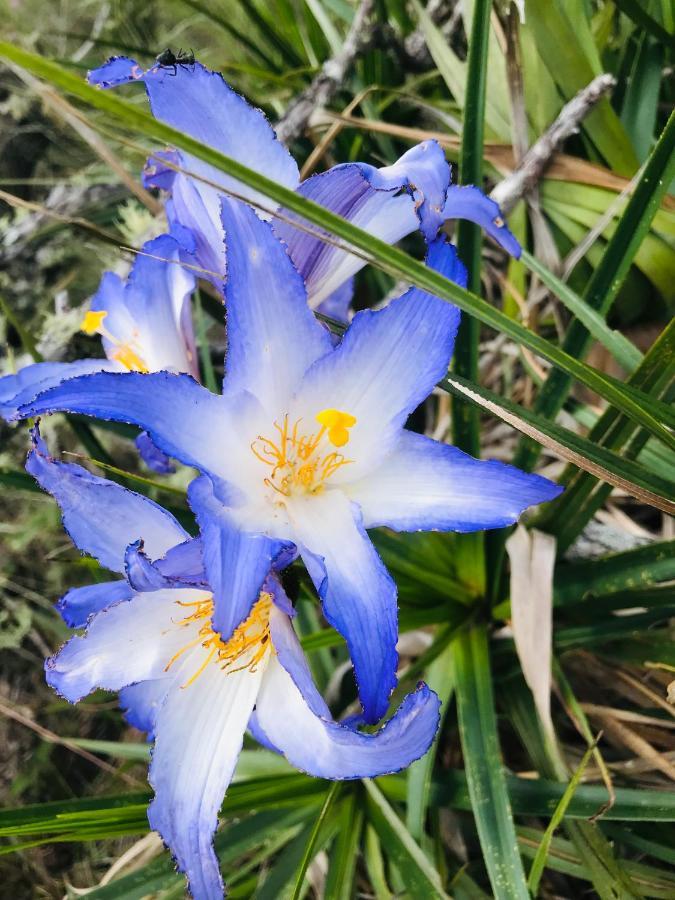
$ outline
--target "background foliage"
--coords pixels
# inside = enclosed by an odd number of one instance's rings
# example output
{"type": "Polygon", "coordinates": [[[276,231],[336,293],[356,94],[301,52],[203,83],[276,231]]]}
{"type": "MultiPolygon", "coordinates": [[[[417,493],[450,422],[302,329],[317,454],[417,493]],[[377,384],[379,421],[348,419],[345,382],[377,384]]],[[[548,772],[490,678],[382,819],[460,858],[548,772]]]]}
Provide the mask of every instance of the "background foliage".
{"type": "MultiPolygon", "coordinates": [[[[374,539],[399,585],[402,637],[401,693],[423,676],[444,700],[443,728],[430,754],[401,775],[334,787],[298,774],[265,750],[245,750],[224,806],[217,846],[233,897],[573,897],[585,889],[602,898],[675,896],[675,726],[667,689],[675,670],[671,621],[675,608],[672,522],[662,511],[672,499],[673,447],[668,405],[673,393],[674,202],[666,192],[673,177],[672,68],[673,7],[667,2],[526,2],[524,23],[507,4],[379,1],[374,36],[327,111],[318,111],[293,152],[316,169],[355,158],[384,165],[425,136],[438,136],[465,183],[497,184],[576,92],[602,72],[613,73],[617,85],[584,120],[531,195],[510,213],[510,223],[531,254],[512,262],[469,226],[456,236],[470,267],[472,295],[431,278],[429,283],[478,317],[465,325],[454,372],[410,425],[567,482],[566,495],[528,524],[555,537],[552,728],[538,714],[522,672],[534,661],[515,654],[503,533],[474,536],[376,534],[374,539]]],[[[74,550],[61,529],[56,506],[21,471],[27,443],[25,428],[1,427],[3,604],[0,610],[0,740],[7,751],[0,761],[0,867],[7,896],[73,896],[86,886],[95,898],[181,897],[184,883],[146,824],[145,745],[103,693],[70,708],[42,682],[42,661],[67,635],[51,604],[67,587],[106,575],[74,550]]],[[[0,295],[6,371],[37,358],[72,359],[95,349],[76,329],[103,269],[128,266],[131,248],[162,229],[157,203],[136,182],[145,151],[164,137],[107,110],[76,100],[10,64],[0,71],[1,139],[0,295]]],[[[109,54],[127,52],[147,64],[166,46],[190,48],[275,120],[343,41],[355,10],[343,0],[185,0],[46,3],[42,0],[6,0],[6,36],[79,77],[109,54]]],[[[161,481],[140,469],[126,430],[57,416],[43,424],[53,445],[96,461],[94,467],[188,516],[183,497],[187,471],[161,481]]],[[[292,572],[300,625],[315,677],[337,715],[352,711],[355,697],[344,647],[322,621],[314,595],[298,573],[292,572]]],[[[373,305],[401,278],[425,278],[409,257],[369,245],[376,261],[357,280],[357,307],[373,305]]],[[[204,292],[196,309],[205,383],[214,385],[222,368],[224,337],[219,306],[204,292]]],[[[63,89],[58,71],[35,71],[63,89]]],[[[142,112],[142,91],[123,93],[142,112]]],[[[419,258],[420,246],[412,237],[403,248],[419,258]]]]}

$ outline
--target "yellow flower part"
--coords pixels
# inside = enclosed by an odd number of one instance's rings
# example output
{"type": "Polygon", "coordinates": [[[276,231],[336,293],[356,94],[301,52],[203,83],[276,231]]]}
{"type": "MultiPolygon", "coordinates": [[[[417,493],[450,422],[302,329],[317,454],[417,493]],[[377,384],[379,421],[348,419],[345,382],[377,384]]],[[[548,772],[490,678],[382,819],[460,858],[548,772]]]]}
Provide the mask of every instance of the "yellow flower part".
{"type": "Polygon", "coordinates": [[[335,409],[326,409],[319,412],[315,418],[318,423],[328,430],[328,440],[336,447],[343,447],[349,440],[349,433],[348,429],[354,426],[357,421],[356,417],[348,413],[335,409]]]}
{"type": "Polygon", "coordinates": [[[102,328],[103,321],[107,315],[107,311],[95,311],[89,310],[85,315],[80,325],[80,329],[89,336],[99,333],[102,328]]]}
{"type": "Polygon", "coordinates": [[[120,363],[130,371],[135,371],[145,373],[149,371],[141,357],[127,344],[120,344],[111,357],[120,363]]]}

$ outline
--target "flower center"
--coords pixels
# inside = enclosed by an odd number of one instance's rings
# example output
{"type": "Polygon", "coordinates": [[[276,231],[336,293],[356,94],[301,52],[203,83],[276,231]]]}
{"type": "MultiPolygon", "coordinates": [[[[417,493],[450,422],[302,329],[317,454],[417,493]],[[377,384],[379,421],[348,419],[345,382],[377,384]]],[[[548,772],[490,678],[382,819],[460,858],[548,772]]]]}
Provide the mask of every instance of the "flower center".
{"type": "Polygon", "coordinates": [[[176,624],[180,627],[188,627],[196,623],[202,622],[197,637],[185,645],[171,657],[165,668],[167,672],[185,652],[194,647],[200,645],[208,652],[199,667],[181,687],[185,688],[194,683],[212,661],[216,662],[226,675],[246,669],[254,673],[257,666],[266,654],[269,644],[270,636],[269,616],[273,600],[270,593],[261,592],[247,619],[238,626],[228,640],[224,641],[218,633],[213,630],[212,619],[214,604],[212,598],[190,602],[176,601],[179,606],[193,610],[176,624]]]}
{"type": "Polygon", "coordinates": [[[275,421],[276,437],[272,438],[260,435],[251,444],[251,449],[255,457],[271,469],[271,473],[264,478],[264,484],[283,496],[289,497],[294,493],[312,494],[321,491],[325,483],[339,468],[352,462],[334,448],[342,447],[349,442],[349,429],[355,425],[357,420],[353,415],[334,409],[324,409],[316,415],[315,420],[321,427],[317,432],[309,434],[300,431],[301,419],[296,420],[290,428],[288,414],[284,416],[282,427],[275,421]]]}
{"type": "Polygon", "coordinates": [[[103,321],[107,315],[107,311],[95,311],[89,310],[85,315],[80,326],[81,330],[89,336],[98,334],[108,339],[115,347],[111,357],[130,371],[146,373],[150,370],[141,357],[132,347],[135,341],[123,342],[113,336],[103,325],[103,321]]]}

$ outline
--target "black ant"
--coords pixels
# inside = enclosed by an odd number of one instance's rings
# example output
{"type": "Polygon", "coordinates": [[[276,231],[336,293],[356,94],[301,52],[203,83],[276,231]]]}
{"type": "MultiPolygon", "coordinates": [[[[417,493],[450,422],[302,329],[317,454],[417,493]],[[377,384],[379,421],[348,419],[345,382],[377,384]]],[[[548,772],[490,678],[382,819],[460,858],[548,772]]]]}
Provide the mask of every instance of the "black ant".
{"type": "Polygon", "coordinates": [[[191,66],[194,70],[195,60],[194,51],[184,52],[181,47],[176,55],[169,47],[156,56],[156,62],[158,66],[162,68],[173,69],[172,76],[176,76],[178,66],[186,68],[191,66]]]}

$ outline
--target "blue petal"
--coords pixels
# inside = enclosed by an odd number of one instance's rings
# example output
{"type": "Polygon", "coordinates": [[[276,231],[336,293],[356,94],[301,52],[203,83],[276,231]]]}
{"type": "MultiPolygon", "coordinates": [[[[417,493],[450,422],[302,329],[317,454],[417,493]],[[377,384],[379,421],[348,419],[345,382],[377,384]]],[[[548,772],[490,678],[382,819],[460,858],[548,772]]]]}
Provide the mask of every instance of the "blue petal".
{"type": "Polygon", "coordinates": [[[86,359],[70,362],[44,362],[28,365],[17,373],[0,378],[0,417],[10,420],[15,417],[19,408],[24,404],[29,402],[41,392],[59,384],[68,379],[85,374],[118,368],[117,364],[104,359],[86,359]]]}
{"type": "Polygon", "coordinates": [[[143,431],[136,438],[135,443],[139,453],[147,466],[159,474],[170,474],[175,473],[176,469],[170,458],[154,444],[147,432],[143,431]]]}
{"type": "Polygon", "coordinates": [[[362,733],[315,714],[305,702],[302,693],[278,660],[273,658],[265,674],[256,707],[259,724],[270,742],[278,746],[292,765],[313,776],[331,779],[351,779],[376,776],[401,770],[426,753],[438,728],[440,703],[436,695],[424,684],[419,685],[416,691],[406,696],[395,715],[375,734],[362,733]]]}
{"type": "Polygon", "coordinates": [[[130,725],[141,731],[147,732],[148,741],[153,739],[156,716],[173,682],[173,678],[165,677],[145,681],[122,688],[119,694],[119,702],[125,718],[130,725]]]}
{"type": "Polygon", "coordinates": [[[354,288],[354,277],[351,277],[341,285],[320,303],[317,307],[317,312],[342,323],[347,324],[349,320],[349,308],[353,298],[354,288]]]}
{"type": "Polygon", "coordinates": [[[562,487],[540,476],[525,473],[514,467],[498,461],[476,460],[454,447],[408,431],[403,431],[398,445],[376,470],[360,481],[351,483],[346,489],[353,500],[360,505],[366,527],[386,526],[398,531],[445,530],[464,532],[503,527],[515,522],[523,511],[530,506],[552,500],[562,492],[562,487]]]}
{"type": "Polygon", "coordinates": [[[290,618],[283,611],[274,609],[270,617],[270,633],[273,646],[281,665],[291,677],[295,685],[301,693],[305,702],[314,715],[330,719],[330,712],[328,707],[313,681],[306,658],[292,625],[290,618]]]}
{"type": "Polygon", "coordinates": [[[228,346],[224,390],[231,392],[246,390],[254,394],[273,416],[286,407],[304,372],[318,358],[331,350],[332,345],[327,331],[317,321],[307,305],[304,286],[284,247],[274,235],[269,225],[259,219],[250,206],[233,203],[223,205],[222,220],[224,229],[228,271],[225,289],[228,346]]]}
{"type": "Polygon", "coordinates": [[[104,88],[109,88],[132,81],[141,79],[143,75],[143,70],[135,60],[122,56],[117,56],[109,59],[101,66],[89,72],[88,77],[89,83],[104,88]]]}
{"type": "Polygon", "coordinates": [[[396,684],[397,651],[397,618],[396,587],[364,530],[357,509],[341,491],[331,490],[313,496],[308,502],[290,504],[288,511],[304,562],[322,600],[325,617],[345,638],[354,667],[356,681],[366,720],[372,723],[378,721],[387,710],[391,693],[396,684]]]}
{"type": "Polygon", "coordinates": [[[520,245],[507,226],[497,203],[489,198],[478,188],[474,186],[451,186],[447,193],[447,198],[443,212],[443,219],[466,219],[477,224],[482,228],[513,257],[520,258],[521,252],[520,245]]]}
{"type": "Polygon", "coordinates": [[[105,312],[103,344],[107,355],[113,360],[121,345],[134,351],[149,371],[169,370],[198,376],[197,358],[191,319],[190,298],[195,286],[195,278],[192,272],[181,265],[182,248],[171,235],[162,235],[145,243],[135,259],[126,284],[113,272],[104,273],[98,291],[92,300],[91,310],[105,312]]]}
{"type": "Polygon", "coordinates": [[[188,659],[181,668],[154,719],[155,744],[151,762],[149,779],[155,791],[155,798],[147,811],[151,827],[158,831],[169,848],[180,870],[187,874],[190,894],[200,900],[219,900],[223,894],[223,884],[212,842],[223,797],[232,777],[258,691],[262,673],[243,670],[225,675],[217,664],[209,665],[191,685],[181,688],[195,671],[195,662],[188,659]]]}
{"type": "MultiPolygon", "coordinates": [[[[443,152],[435,141],[426,141],[410,149],[394,165],[378,169],[363,163],[351,163],[335,166],[327,172],[313,176],[301,184],[298,190],[301,195],[346,218],[375,236],[391,244],[420,227],[428,242],[434,239],[443,220],[442,212],[450,179],[450,171],[443,152]]],[[[363,260],[295,227],[292,223],[278,221],[274,229],[287,244],[292,258],[306,284],[310,303],[314,308],[335,291],[364,265],[363,260]]]]}
{"type": "Polygon", "coordinates": [[[35,430],[34,435],[34,448],[29,455],[26,467],[44,489],[54,497],[61,508],[64,526],[74,543],[84,552],[94,557],[104,566],[113,571],[123,571],[125,550],[130,543],[139,538],[144,539],[147,552],[154,558],[161,557],[171,547],[185,540],[188,535],[171,514],[148,498],[130,491],[115,483],[93,475],[79,465],[59,462],[50,457],[46,447],[35,430]]]}
{"type": "MultiPolygon", "coordinates": [[[[336,350],[316,362],[307,372],[297,395],[296,406],[291,409],[291,420],[313,421],[319,411],[326,408],[342,410],[357,417],[345,452],[354,461],[331,477],[333,483],[357,479],[373,466],[398,438],[399,432],[409,415],[447,372],[460,319],[460,311],[454,306],[416,288],[411,288],[407,293],[393,301],[383,310],[358,312],[336,350]]],[[[464,272],[452,246],[439,239],[429,247],[428,263],[443,274],[463,277],[464,272]]]]}
{"type": "Polygon", "coordinates": [[[148,592],[176,586],[174,580],[162,575],[145,553],[143,540],[137,540],[130,544],[125,551],[125,569],[126,579],[134,592],[148,592]]]}
{"type": "Polygon", "coordinates": [[[71,589],[57,602],[56,607],[66,624],[74,629],[86,625],[89,616],[118,602],[131,599],[133,593],[126,580],[116,580],[89,585],[71,589]]]}
{"type": "MultiPolygon", "coordinates": [[[[287,187],[295,188],[298,182],[297,165],[287,150],[277,139],[265,116],[229,87],[220,74],[211,72],[199,63],[187,66],[178,66],[175,71],[155,65],[139,76],[144,80],[153,116],[197,140],[214,148],[287,187]]],[[[181,202],[175,202],[180,223],[194,232],[199,246],[197,254],[199,264],[222,274],[225,270],[220,223],[220,200],[222,192],[181,172],[173,179],[172,192],[174,202],[181,193],[181,202]],[[197,208],[187,197],[196,192],[201,202],[197,208]],[[204,233],[205,239],[200,242],[199,233],[204,233]],[[183,190],[186,183],[194,190],[183,190]]],[[[263,203],[268,208],[274,205],[261,194],[189,154],[181,153],[177,155],[178,163],[183,170],[234,191],[245,198],[263,203]]],[[[139,79],[133,61],[127,60],[127,77],[123,79],[124,65],[119,59],[90,74],[90,80],[106,86],[139,79]]]]}
{"type": "Polygon", "coordinates": [[[253,605],[257,600],[264,583],[276,557],[287,548],[288,542],[272,539],[263,534],[246,531],[239,527],[232,515],[215,496],[212,482],[207,476],[201,476],[190,484],[188,498],[200,527],[202,542],[204,566],[214,599],[213,627],[226,641],[238,625],[247,618],[253,605]]]}
{"type": "Polygon", "coordinates": [[[254,710],[251,715],[248,725],[248,730],[253,739],[263,747],[273,752],[281,754],[281,752],[269,739],[264,732],[260,725],[256,711],[254,710]]]}
{"type": "Polygon", "coordinates": [[[28,417],[56,411],[68,411],[137,425],[148,431],[155,443],[167,454],[186,464],[215,471],[222,467],[224,451],[231,439],[232,432],[223,400],[199,385],[189,375],[158,372],[149,374],[131,373],[101,373],[72,379],[40,394],[34,401],[23,406],[18,412],[18,417],[28,417]]]}
{"type": "Polygon", "coordinates": [[[165,676],[167,664],[186,642],[184,630],[175,627],[175,591],[160,591],[133,597],[104,609],[91,618],[85,635],[71,638],[54,657],[49,658],[45,665],[47,682],[63,697],[71,702],[76,702],[97,688],[115,691],[134,683],[165,676]]]}

